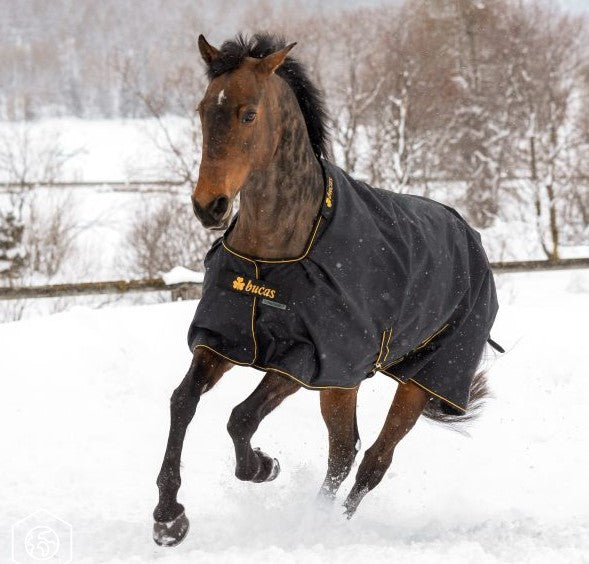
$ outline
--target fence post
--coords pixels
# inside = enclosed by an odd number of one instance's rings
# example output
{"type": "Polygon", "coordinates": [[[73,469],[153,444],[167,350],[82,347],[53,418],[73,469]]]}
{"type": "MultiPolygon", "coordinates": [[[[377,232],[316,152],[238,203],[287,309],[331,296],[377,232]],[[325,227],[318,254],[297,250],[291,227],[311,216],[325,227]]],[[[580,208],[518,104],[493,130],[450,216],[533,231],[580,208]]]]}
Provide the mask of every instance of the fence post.
{"type": "Polygon", "coordinates": [[[180,301],[200,299],[202,292],[202,285],[184,284],[180,286],[171,290],[171,302],[180,301]]]}

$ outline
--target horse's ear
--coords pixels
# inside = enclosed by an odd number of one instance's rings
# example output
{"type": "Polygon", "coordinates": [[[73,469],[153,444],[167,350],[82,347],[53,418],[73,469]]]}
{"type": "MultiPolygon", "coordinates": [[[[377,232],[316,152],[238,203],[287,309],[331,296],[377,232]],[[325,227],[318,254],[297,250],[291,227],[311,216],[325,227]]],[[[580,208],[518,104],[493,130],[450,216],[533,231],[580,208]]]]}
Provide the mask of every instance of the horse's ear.
{"type": "Polygon", "coordinates": [[[298,43],[294,42],[287,46],[282,49],[271,54],[260,60],[257,68],[262,72],[268,75],[276,71],[283,63],[290,50],[298,43]]]}
{"type": "Polygon", "coordinates": [[[208,66],[219,57],[220,51],[208,43],[204,36],[201,33],[198,38],[198,44],[199,50],[203,59],[208,66]]]}

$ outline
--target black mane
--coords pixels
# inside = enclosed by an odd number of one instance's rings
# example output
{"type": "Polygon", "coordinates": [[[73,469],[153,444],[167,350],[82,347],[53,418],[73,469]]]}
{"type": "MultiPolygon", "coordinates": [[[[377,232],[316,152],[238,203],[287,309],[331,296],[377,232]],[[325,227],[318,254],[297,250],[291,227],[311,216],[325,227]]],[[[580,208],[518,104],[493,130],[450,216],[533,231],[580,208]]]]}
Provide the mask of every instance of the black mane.
{"type": "MultiPolygon", "coordinates": [[[[305,120],[311,144],[317,157],[327,157],[327,112],[324,104],[322,92],[312,83],[304,66],[293,57],[287,56],[284,62],[275,73],[285,80],[294,91],[305,120]]],[[[235,39],[226,41],[220,47],[220,56],[209,65],[207,73],[210,80],[238,68],[246,57],[262,58],[285,47],[286,43],[284,38],[265,33],[260,33],[248,38],[240,34],[235,39]]]]}

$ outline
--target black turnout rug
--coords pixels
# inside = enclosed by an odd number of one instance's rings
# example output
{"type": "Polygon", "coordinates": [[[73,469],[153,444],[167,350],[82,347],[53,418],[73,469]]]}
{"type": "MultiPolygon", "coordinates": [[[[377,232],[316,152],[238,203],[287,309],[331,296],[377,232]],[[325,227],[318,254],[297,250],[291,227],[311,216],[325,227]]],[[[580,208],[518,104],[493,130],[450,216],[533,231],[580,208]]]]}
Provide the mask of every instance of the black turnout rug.
{"type": "Polygon", "coordinates": [[[237,364],[279,372],[309,388],[354,387],[378,371],[404,382],[411,380],[441,399],[444,409],[451,413],[463,413],[468,402],[469,389],[498,308],[492,273],[479,236],[454,209],[425,198],[376,189],[353,179],[331,163],[322,160],[325,176],[325,197],[304,254],[296,259],[270,260],[242,255],[229,247],[225,236],[216,241],[206,256],[203,294],[188,334],[189,348],[206,347],[237,364]]]}

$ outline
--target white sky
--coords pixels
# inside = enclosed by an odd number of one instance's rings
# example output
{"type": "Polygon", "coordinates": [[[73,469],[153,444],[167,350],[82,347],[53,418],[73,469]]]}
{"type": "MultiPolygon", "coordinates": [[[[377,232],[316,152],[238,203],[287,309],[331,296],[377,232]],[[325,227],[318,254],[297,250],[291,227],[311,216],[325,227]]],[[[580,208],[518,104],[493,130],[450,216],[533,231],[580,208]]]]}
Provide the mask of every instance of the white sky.
{"type": "Polygon", "coordinates": [[[589,0],[559,0],[559,2],[564,8],[569,9],[573,11],[589,11],[589,0]]]}

